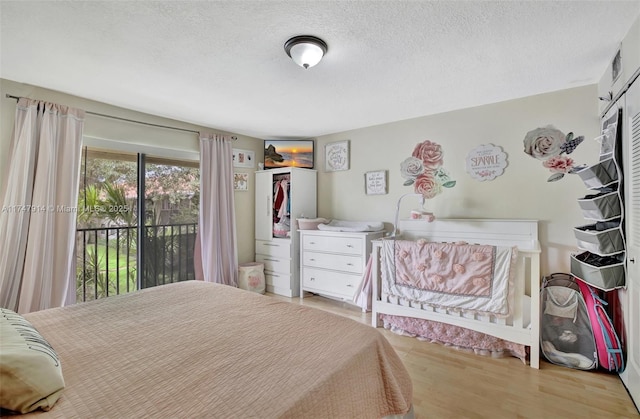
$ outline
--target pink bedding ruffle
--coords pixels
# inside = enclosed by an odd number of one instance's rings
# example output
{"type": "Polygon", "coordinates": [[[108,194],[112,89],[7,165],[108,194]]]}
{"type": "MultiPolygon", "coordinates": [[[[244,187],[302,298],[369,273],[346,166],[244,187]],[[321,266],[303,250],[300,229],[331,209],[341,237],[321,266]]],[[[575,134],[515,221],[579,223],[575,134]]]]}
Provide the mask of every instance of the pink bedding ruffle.
{"type": "Polygon", "coordinates": [[[497,357],[512,356],[519,358],[526,364],[527,351],[525,345],[518,344],[476,331],[435,321],[392,315],[381,315],[384,327],[395,333],[409,336],[435,343],[451,346],[457,349],[474,353],[485,356],[497,357]]]}

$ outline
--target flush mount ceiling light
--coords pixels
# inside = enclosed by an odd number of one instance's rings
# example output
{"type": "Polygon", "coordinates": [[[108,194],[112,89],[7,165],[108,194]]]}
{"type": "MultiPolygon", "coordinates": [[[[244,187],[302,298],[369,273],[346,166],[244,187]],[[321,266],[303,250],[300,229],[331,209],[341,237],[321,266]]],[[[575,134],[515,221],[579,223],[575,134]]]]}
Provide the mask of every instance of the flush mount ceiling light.
{"type": "Polygon", "coordinates": [[[327,44],[322,40],[313,36],[304,35],[302,36],[297,36],[290,39],[283,45],[286,52],[293,61],[306,69],[314,66],[318,64],[328,49],[327,44]]]}

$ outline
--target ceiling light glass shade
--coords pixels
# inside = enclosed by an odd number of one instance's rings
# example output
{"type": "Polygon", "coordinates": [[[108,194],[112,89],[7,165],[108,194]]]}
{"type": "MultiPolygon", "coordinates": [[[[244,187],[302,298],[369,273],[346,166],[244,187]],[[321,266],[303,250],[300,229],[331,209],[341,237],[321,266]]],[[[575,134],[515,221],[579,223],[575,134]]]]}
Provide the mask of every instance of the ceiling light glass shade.
{"type": "Polygon", "coordinates": [[[318,64],[328,49],[327,44],[320,39],[312,36],[298,36],[288,40],[284,46],[285,50],[295,63],[305,68],[309,68],[318,64]]]}

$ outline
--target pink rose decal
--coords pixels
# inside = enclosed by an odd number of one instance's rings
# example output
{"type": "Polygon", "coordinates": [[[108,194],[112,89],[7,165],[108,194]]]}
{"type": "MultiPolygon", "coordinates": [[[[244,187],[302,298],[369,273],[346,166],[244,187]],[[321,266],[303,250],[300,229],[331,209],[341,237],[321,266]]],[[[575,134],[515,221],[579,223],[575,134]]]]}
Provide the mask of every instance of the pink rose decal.
{"type": "Polygon", "coordinates": [[[423,195],[425,199],[429,199],[433,198],[437,195],[442,192],[441,186],[436,180],[431,172],[426,172],[416,178],[414,188],[415,192],[423,195]]]}
{"type": "Polygon", "coordinates": [[[465,272],[465,268],[463,265],[459,264],[455,264],[453,266],[453,270],[457,273],[459,274],[463,274],[465,272]]]}
{"type": "MultiPolygon", "coordinates": [[[[441,145],[428,139],[415,146],[411,156],[405,159],[401,164],[401,176],[405,179],[404,186],[414,185],[414,189],[415,193],[420,194],[426,199],[431,199],[441,193],[444,188],[451,188],[455,186],[456,181],[451,179],[448,173],[443,167],[443,151],[441,145]]],[[[421,217],[430,222],[436,220],[432,213],[427,217],[421,217]]]]}
{"type": "Polygon", "coordinates": [[[543,162],[543,166],[547,168],[552,172],[557,173],[568,173],[572,169],[574,165],[574,161],[570,158],[565,156],[555,156],[557,157],[552,157],[547,160],[543,162]]]}
{"type": "Polygon", "coordinates": [[[439,144],[426,140],[416,146],[412,154],[413,157],[420,159],[423,163],[426,170],[434,171],[438,168],[443,165],[443,155],[441,146],[439,144]]]}

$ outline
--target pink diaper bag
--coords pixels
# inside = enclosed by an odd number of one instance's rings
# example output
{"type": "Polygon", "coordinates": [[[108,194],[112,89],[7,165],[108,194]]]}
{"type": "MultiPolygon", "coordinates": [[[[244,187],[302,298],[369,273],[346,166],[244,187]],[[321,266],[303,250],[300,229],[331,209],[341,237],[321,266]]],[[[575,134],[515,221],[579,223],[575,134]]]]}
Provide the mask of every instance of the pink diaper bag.
{"type": "Polygon", "coordinates": [[[596,343],[597,354],[600,367],[613,372],[622,372],[625,367],[623,350],[620,341],[609,316],[604,307],[607,303],[599,296],[595,288],[576,277],[582,295],[586,304],[589,317],[596,343]]]}

